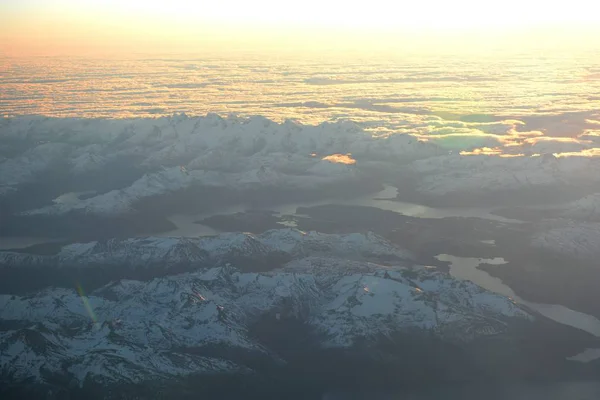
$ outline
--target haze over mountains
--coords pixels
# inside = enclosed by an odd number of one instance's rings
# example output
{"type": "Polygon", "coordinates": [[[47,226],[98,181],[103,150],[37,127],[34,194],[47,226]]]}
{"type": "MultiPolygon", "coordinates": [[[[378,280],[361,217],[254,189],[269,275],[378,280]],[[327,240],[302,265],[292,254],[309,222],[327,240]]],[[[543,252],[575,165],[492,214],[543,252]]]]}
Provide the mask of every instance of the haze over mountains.
{"type": "Polygon", "coordinates": [[[600,228],[600,97],[597,53],[491,53],[490,57],[458,57],[441,61],[435,56],[363,59],[348,63],[312,59],[212,58],[169,57],[98,60],[49,58],[5,59],[8,73],[0,77],[0,210],[0,381],[2,398],[156,398],[157,393],[184,398],[290,397],[319,398],[330,391],[421,390],[421,385],[468,387],[477,384],[596,380],[599,372],[600,304],[597,293],[600,228]]]}
{"type": "Polygon", "coordinates": [[[375,135],[350,122],[304,125],[290,121],[280,124],[262,117],[178,116],[114,120],[34,117],[3,119],[2,235],[37,237],[48,243],[0,252],[3,346],[0,350],[3,378],[14,395],[50,393],[124,393],[167,388],[176,393],[220,390],[210,384],[216,375],[229,383],[232,397],[252,380],[257,395],[269,387],[281,394],[294,387],[298,369],[312,368],[328,357],[339,376],[316,369],[305,377],[308,392],[343,389],[342,381],[352,378],[364,386],[390,387],[400,370],[406,381],[467,382],[483,379],[555,379],[586,378],[596,373],[596,362],[580,363],[578,354],[598,346],[595,255],[594,199],[599,190],[597,158],[582,154],[562,155],[549,153],[511,157],[451,152],[437,144],[401,134],[375,135]],[[441,253],[480,257],[503,257],[504,265],[481,265],[489,274],[501,276],[523,300],[516,301],[454,277],[457,266],[438,261],[441,253]],[[174,214],[186,215],[193,229],[178,237],[174,214]],[[202,238],[203,227],[233,232],[202,238]],[[560,316],[532,303],[559,304],[560,316]],[[386,373],[364,374],[362,364],[386,373]],[[406,354],[410,351],[428,352],[427,358],[406,354]],[[186,380],[200,378],[200,387],[186,380]],[[303,230],[282,229],[290,224],[303,230]],[[458,365],[466,374],[452,372],[458,365]]]}

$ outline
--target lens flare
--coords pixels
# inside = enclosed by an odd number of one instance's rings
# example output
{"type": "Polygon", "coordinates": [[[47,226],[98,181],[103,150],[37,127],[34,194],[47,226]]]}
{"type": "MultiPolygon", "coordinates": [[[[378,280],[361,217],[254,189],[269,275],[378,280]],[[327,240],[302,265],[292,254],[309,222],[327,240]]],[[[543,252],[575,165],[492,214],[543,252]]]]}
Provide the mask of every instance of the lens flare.
{"type": "Polygon", "coordinates": [[[95,323],[97,322],[97,318],[82,287],[78,282],[76,285],[76,289],[82,300],[85,309],[92,320],[94,324],[95,323]]]}

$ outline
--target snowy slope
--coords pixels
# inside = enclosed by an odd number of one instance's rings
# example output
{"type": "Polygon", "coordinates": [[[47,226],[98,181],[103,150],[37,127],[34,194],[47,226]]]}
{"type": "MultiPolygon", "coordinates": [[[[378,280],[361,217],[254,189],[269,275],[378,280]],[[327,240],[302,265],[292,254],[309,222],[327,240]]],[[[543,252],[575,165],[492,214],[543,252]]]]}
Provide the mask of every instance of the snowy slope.
{"type": "Polygon", "coordinates": [[[13,158],[7,159],[0,163],[0,195],[13,191],[18,184],[33,182],[38,174],[44,172],[54,165],[58,164],[71,151],[71,146],[61,143],[45,143],[36,146],[13,158]]]}
{"type": "Polygon", "coordinates": [[[55,171],[53,159],[63,163],[61,171],[65,192],[97,190],[96,196],[58,204],[52,202],[58,193],[49,194],[44,206],[18,211],[22,215],[63,215],[71,213],[110,216],[136,213],[136,205],[148,198],[168,195],[191,188],[206,190],[221,188],[241,192],[262,190],[314,192],[337,185],[351,188],[360,186],[362,182],[376,182],[365,167],[374,160],[393,163],[438,154],[439,148],[402,135],[374,136],[350,122],[326,123],[316,126],[306,126],[292,122],[276,123],[259,116],[247,118],[227,117],[210,114],[204,117],[188,117],[180,114],[172,117],[109,120],[97,119],[61,119],[41,117],[19,117],[4,120],[0,136],[32,149],[0,162],[0,196],[17,193],[24,183],[37,181],[44,173],[55,171]],[[335,159],[324,160],[328,155],[350,153],[360,161],[352,165],[336,163],[335,159]],[[99,177],[104,181],[101,191],[89,184],[99,177]],[[73,177],[86,184],[85,188],[72,187],[73,177]],[[125,181],[118,178],[124,171],[125,181]]]}
{"type": "Polygon", "coordinates": [[[532,246],[548,252],[560,254],[587,261],[596,261],[600,255],[600,223],[590,222],[558,221],[555,228],[545,229],[535,234],[532,240],[532,246]]]}
{"type": "Polygon", "coordinates": [[[595,173],[600,165],[600,159],[585,157],[572,157],[556,158],[551,156],[503,158],[483,155],[470,156],[446,155],[414,161],[410,167],[412,172],[420,176],[417,190],[421,193],[430,195],[441,196],[454,193],[489,193],[526,188],[559,185],[567,185],[581,183],[588,184],[600,182],[600,174],[595,173]]]}
{"type": "MultiPolygon", "coordinates": [[[[257,156],[267,157],[271,154],[283,154],[305,161],[310,160],[312,152],[321,157],[335,153],[367,153],[381,149],[391,156],[400,156],[410,154],[430,155],[436,153],[437,147],[416,141],[409,137],[396,139],[376,138],[351,122],[326,123],[316,126],[305,126],[290,121],[279,124],[260,116],[245,118],[222,118],[218,115],[210,114],[204,117],[189,117],[181,115],[151,119],[120,119],[114,120],[92,119],[63,119],[40,117],[19,117],[6,120],[2,128],[2,137],[18,140],[26,140],[32,143],[51,142],[36,148],[36,152],[53,154],[49,147],[59,144],[72,146],[72,150],[67,157],[72,160],[73,172],[81,172],[99,167],[109,157],[138,155],[143,157],[142,164],[149,169],[164,167],[186,165],[192,169],[237,169],[240,173],[247,164],[245,160],[257,156]]],[[[21,167],[30,174],[39,171],[39,166],[27,171],[28,166],[24,163],[21,167]]],[[[260,160],[252,168],[260,167],[260,160]]],[[[14,180],[15,185],[22,180],[14,180]]]]}
{"type": "Polygon", "coordinates": [[[558,214],[563,217],[584,220],[596,220],[600,219],[600,193],[595,193],[569,203],[568,203],[561,207],[562,209],[558,211],[558,214]]]}
{"type": "MultiPolygon", "coordinates": [[[[281,268],[265,273],[243,273],[229,266],[201,269],[193,272],[153,279],[148,282],[123,280],[109,284],[88,294],[85,303],[75,289],[50,288],[28,296],[0,295],[0,321],[11,322],[12,326],[1,333],[0,350],[0,370],[16,379],[46,380],[49,373],[61,374],[81,385],[86,378],[101,383],[132,382],[201,373],[244,371],[248,369],[243,360],[220,357],[214,346],[265,355],[277,362],[286,362],[249,334],[249,326],[265,315],[273,322],[283,323],[290,318],[303,320],[319,338],[320,346],[352,348],[357,340],[372,340],[399,332],[429,331],[449,342],[463,342],[505,332],[511,320],[533,318],[508,299],[486,291],[468,282],[456,281],[448,275],[426,267],[393,267],[330,256],[297,258],[281,268]],[[211,357],[202,356],[202,349],[212,345],[211,357]]],[[[239,244],[240,236],[231,236],[229,240],[239,244]]],[[[89,248],[76,253],[81,255],[91,252],[89,248]]],[[[347,243],[356,241],[347,238],[340,241],[347,243]]],[[[214,249],[220,248],[220,244],[212,243],[214,249]]]]}
{"type": "Polygon", "coordinates": [[[205,186],[207,191],[213,188],[227,188],[238,191],[263,189],[268,190],[287,190],[317,189],[331,183],[341,183],[346,182],[350,184],[358,182],[360,178],[352,166],[343,165],[336,168],[329,174],[295,176],[287,176],[264,166],[257,169],[238,173],[198,170],[189,170],[178,167],[167,168],[158,172],[146,174],[124,189],[114,190],[90,198],[79,200],[66,204],[56,204],[24,212],[23,215],[60,215],[75,211],[100,215],[111,215],[124,214],[135,211],[135,203],[144,199],[196,186],[205,186]]]}
{"type": "MultiPolygon", "coordinates": [[[[415,178],[418,183],[416,192],[432,196],[442,196],[455,193],[478,193],[564,185],[600,183],[597,157],[552,157],[549,147],[546,155],[535,157],[464,156],[452,154],[432,142],[424,142],[405,134],[373,135],[351,122],[324,123],[317,126],[300,125],[291,121],[276,123],[260,116],[245,118],[227,117],[210,114],[204,117],[177,115],[170,117],[109,120],[101,119],[58,119],[42,117],[18,117],[4,120],[0,136],[30,148],[25,152],[17,152],[0,163],[0,195],[16,192],[25,183],[35,181],[54,168],[57,162],[65,164],[65,182],[71,182],[71,177],[101,176],[115,179],[115,185],[105,184],[97,196],[67,204],[54,205],[49,197],[46,206],[27,211],[33,215],[56,214],[60,215],[74,211],[102,215],[121,214],[135,211],[135,205],[144,199],[175,192],[192,187],[218,187],[239,190],[273,189],[280,190],[317,190],[336,184],[352,187],[361,182],[380,182],[400,175],[415,178]],[[355,164],[343,164],[327,156],[349,153],[355,164]],[[120,169],[129,168],[127,185],[113,177],[120,169]]],[[[96,189],[67,187],[70,193],[96,189]]]]}
{"type": "Polygon", "coordinates": [[[115,239],[99,242],[79,243],[67,245],[59,249],[56,255],[38,255],[5,251],[0,253],[0,267],[35,267],[43,265],[92,267],[99,264],[106,265],[124,265],[134,268],[142,268],[158,266],[165,268],[183,263],[193,264],[210,260],[221,260],[240,255],[248,257],[260,257],[272,254],[286,253],[293,257],[321,254],[357,259],[378,257],[386,259],[409,260],[413,258],[409,252],[398,248],[373,233],[360,233],[339,235],[314,232],[304,232],[293,229],[270,230],[258,236],[248,233],[225,233],[215,236],[195,238],[179,237],[158,237],[134,238],[121,240],[115,239]]]}

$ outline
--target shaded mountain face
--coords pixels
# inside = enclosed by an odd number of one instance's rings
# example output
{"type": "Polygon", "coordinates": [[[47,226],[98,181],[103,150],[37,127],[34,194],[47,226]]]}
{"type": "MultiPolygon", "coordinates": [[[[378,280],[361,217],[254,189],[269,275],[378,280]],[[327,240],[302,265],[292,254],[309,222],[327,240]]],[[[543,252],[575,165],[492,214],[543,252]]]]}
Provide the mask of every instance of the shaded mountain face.
{"type": "Polygon", "coordinates": [[[22,250],[0,252],[0,320],[2,381],[17,388],[79,391],[86,400],[90,393],[124,393],[145,388],[151,398],[158,389],[197,395],[219,383],[243,397],[250,388],[324,388],[347,385],[349,381],[370,386],[510,377],[563,377],[575,367],[564,359],[588,347],[598,347],[593,338],[547,321],[503,298],[447,276],[435,254],[503,257],[510,263],[490,272],[507,280],[523,298],[567,305],[597,315],[594,286],[597,227],[594,222],[600,182],[597,172],[598,157],[554,157],[552,144],[537,156],[503,157],[453,154],[434,144],[405,135],[376,135],[346,121],[310,127],[290,122],[279,124],[261,117],[223,118],[213,115],[196,118],[180,115],[156,119],[88,120],[27,117],[2,120],[3,148],[0,163],[0,236],[30,236],[66,238],[63,243],[45,244],[22,250]],[[282,216],[261,216],[270,206],[313,200],[354,198],[379,191],[383,183],[397,188],[397,200],[410,200],[418,205],[503,207],[502,214],[524,213],[530,223],[501,223],[479,218],[413,218],[390,211],[331,204],[299,209],[289,220],[294,226],[324,233],[269,229],[281,226],[282,216]],[[232,204],[260,210],[257,214],[203,218],[202,223],[235,232],[202,238],[138,237],[176,229],[169,215],[220,212],[232,204]],[[404,247],[397,248],[378,234],[404,247]]]}
{"type": "Polygon", "coordinates": [[[245,118],[222,118],[216,115],[197,117],[177,115],[171,117],[103,120],[33,117],[12,118],[1,121],[2,139],[6,144],[0,158],[0,206],[3,210],[0,236],[70,237],[79,240],[132,236],[174,229],[167,217],[175,213],[210,212],[231,204],[269,205],[304,200],[347,197],[376,192],[386,183],[399,188],[398,199],[438,206],[491,206],[506,207],[570,201],[585,214],[600,188],[597,157],[576,156],[556,158],[551,153],[563,151],[564,144],[551,142],[540,154],[507,158],[493,156],[449,154],[446,148],[402,134],[375,135],[350,122],[325,123],[318,126],[301,125],[293,122],[277,123],[260,116],[245,118]],[[589,199],[577,204],[586,195],[589,199]]]}
{"type": "Polygon", "coordinates": [[[248,380],[274,386],[302,382],[314,390],[341,385],[349,379],[369,385],[390,385],[426,379],[441,380],[465,380],[497,373],[541,375],[562,370],[567,349],[555,345],[574,332],[545,325],[546,336],[539,337],[542,322],[510,299],[487,291],[469,282],[457,280],[431,267],[414,265],[410,253],[373,234],[324,234],[286,229],[269,231],[261,235],[228,234],[198,239],[164,238],[141,238],[76,244],[0,254],[3,288],[0,297],[0,364],[2,381],[16,390],[35,387],[84,393],[88,390],[125,390],[137,386],[164,388],[177,384],[178,389],[214,379],[225,379],[236,390],[248,380]],[[52,283],[51,274],[63,278],[78,271],[89,273],[99,281],[52,283]],[[47,271],[44,282],[23,284],[25,273],[33,283],[41,271],[47,271]],[[267,268],[265,260],[275,253],[281,258],[267,268]],[[11,283],[21,288],[9,294],[11,283]],[[531,345],[535,337],[541,344],[531,345]]]}
{"type": "Polygon", "coordinates": [[[413,259],[411,253],[393,246],[381,237],[372,233],[335,235],[312,232],[306,233],[292,229],[271,230],[259,235],[244,233],[228,233],[210,237],[192,238],[173,238],[155,237],[108,240],[65,245],[55,244],[36,246],[16,252],[0,252],[0,289],[6,293],[19,293],[40,289],[46,286],[72,287],[77,283],[85,283],[88,288],[95,288],[116,279],[130,278],[147,280],[156,277],[229,263],[244,271],[264,271],[278,267],[295,258],[322,254],[359,260],[388,261],[402,262],[413,259]]]}

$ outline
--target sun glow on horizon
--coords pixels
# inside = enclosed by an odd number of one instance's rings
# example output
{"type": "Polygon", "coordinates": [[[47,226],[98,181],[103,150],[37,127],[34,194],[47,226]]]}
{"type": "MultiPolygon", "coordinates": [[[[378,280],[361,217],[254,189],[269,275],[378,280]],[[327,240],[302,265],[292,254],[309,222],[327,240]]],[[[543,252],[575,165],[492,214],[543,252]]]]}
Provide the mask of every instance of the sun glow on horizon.
{"type": "Polygon", "coordinates": [[[278,0],[209,0],[62,0],[49,2],[25,0],[22,3],[51,4],[50,10],[62,14],[87,15],[95,19],[105,17],[148,18],[158,22],[166,20],[217,25],[288,25],[337,27],[344,26],[355,28],[364,27],[396,30],[404,28],[453,30],[469,28],[529,26],[539,24],[600,22],[599,7],[594,0],[577,0],[549,2],[538,0],[507,0],[492,2],[482,2],[478,0],[432,0],[420,2],[385,0],[372,0],[367,3],[342,0],[304,0],[300,2],[282,2],[278,0]]]}
{"type": "Polygon", "coordinates": [[[301,2],[283,2],[276,0],[215,0],[211,1],[167,0],[22,0],[0,2],[0,42],[7,53],[34,47],[38,50],[66,48],[88,49],[99,48],[111,49],[122,48],[144,50],[154,48],[166,49],[207,46],[217,48],[234,43],[242,47],[254,42],[282,44],[309,48],[326,45],[332,47],[344,43],[348,48],[377,46],[403,38],[408,46],[434,35],[436,41],[458,35],[460,40],[476,41],[481,36],[512,35],[519,31],[554,27],[558,25],[570,27],[554,34],[560,38],[569,37],[576,29],[600,27],[600,6],[591,0],[578,0],[549,2],[538,0],[525,1],[509,0],[485,3],[475,0],[409,2],[386,0],[372,0],[368,3],[337,0],[305,0],[301,2]]]}

